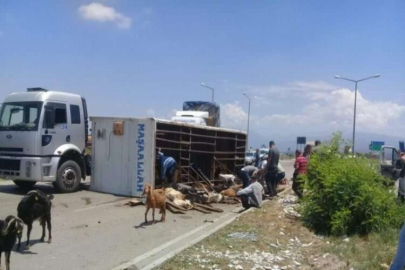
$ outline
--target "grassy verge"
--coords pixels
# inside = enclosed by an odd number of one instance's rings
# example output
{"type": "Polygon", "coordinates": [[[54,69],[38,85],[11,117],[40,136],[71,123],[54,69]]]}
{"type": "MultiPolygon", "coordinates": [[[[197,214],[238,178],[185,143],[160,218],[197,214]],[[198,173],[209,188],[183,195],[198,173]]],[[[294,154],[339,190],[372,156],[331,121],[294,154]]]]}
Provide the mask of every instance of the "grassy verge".
{"type": "Polygon", "coordinates": [[[178,255],[159,268],[164,270],[175,269],[301,269],[350,269],[361,270],[386,269],[395,254],[399,230],[390,229],[380,233],[372,234],[367,237],[340,238],[320,237],[315,235],[303,226],[300,220],[285,214],[285,207],[275,201],[267,203],[262,209],[257,209],[242,216],[234,222],[201,242],[178,255]],[[241,233],[238,238],[230,235],[235,232],[241,233]]]}
{"type": "Polygon", "coordinates": [[[383,269],[388,269],[395,254],[397,247],[399,231],[391,228],[379,233],[373,233],[365,237],[355,237],[343,239],[341,238],[330,238],[329,240],[331,244],[324,247],[323,251],[338,255],[340,257],[349,262],[351,268],[358,270],[383,269]]]}

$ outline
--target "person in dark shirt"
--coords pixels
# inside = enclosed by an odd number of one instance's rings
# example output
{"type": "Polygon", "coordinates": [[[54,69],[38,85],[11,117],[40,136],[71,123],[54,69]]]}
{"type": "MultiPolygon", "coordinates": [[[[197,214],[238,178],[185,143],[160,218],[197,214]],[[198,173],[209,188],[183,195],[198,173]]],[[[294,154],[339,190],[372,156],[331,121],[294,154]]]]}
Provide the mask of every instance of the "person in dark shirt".
{"type": "Polygon", "coordinates": [[[255,167],[259,167],[260,157],[259,149],[256,149],[255,157],[255,161],[254,165],[255,167]]]}
{"type": "Polygon", "coordinates": [[[405,224],[401,229],[399,237],[399,242],[397,251],[396,256],[390,268],[390,270],[403,270],[405,266],[405,224]]]}
{"type": "Polygon", "coordinates": [[[166,156],[162,153],[158,153],[157,157],[160,163],[160,178],[163,184],[170,184],[174,183],[174,178],[177,167],[177,164],[174,158],[169,156],[166,156]]]}
{"type": "Polygon", "coordinates": [[[243,183],[243,188],[245,188],[249,186],[250,182],[250,177],[256,174],[259,170],[257,167],[250,165],[242,168],[238,174],[239,179],[240,177],[243,183]]]}
{"type": "Polygon", "coordinates": [[[270,141],[269,146],[268,158],[267,165],[265,170],[266,174],[266,183],[268,190],[268,194],[272,197],[277,196],[277,181],[276,183],[278,169],[279,157],[280,156],[279,151],[276,147],[274,141],[270,141]]]}

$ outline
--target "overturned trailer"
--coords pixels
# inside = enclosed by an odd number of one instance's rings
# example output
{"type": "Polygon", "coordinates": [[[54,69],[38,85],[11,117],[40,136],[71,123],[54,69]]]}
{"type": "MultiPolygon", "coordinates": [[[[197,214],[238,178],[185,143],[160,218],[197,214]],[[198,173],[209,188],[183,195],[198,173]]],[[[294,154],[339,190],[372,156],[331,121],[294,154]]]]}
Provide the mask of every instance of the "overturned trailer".
{"type": "Polygon", "coordinates": [[[221,128],[185,124],[151,118],[127,118],[91,117],[93,134],[92,151],[93,158],[92,163],[92,174],[91,189],[95,191],[128,196],[141,196],[145,184],[150,184],[157,187],[162,184],[159,177],[159,167],[156,163],[156,155],[157,149],[166,155],[174,158],[179,166],[178,182],[189,183],[204,180],[205,176],[209,179],[213,179],[218,169],[226,173],[234,173],[237,168],[243,166],[244,162],[247,136],[245,132],[221,128]]]}

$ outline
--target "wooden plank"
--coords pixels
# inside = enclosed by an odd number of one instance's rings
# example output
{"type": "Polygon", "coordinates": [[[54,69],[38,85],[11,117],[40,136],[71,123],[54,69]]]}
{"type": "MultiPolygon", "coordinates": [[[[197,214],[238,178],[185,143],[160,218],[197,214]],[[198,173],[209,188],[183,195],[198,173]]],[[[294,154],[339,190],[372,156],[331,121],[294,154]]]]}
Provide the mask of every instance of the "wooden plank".
{"type": "Polygon", "coordinates": [[[213,213],[197,206],[195,206],[190,210],[195,210],[205,214],[210,214],[213,213]]]}
{"type": "Polygon", "coordinates": [[[214,207],[207,205],[200,204],[198,203],[194,203],[194,208],[195,206],[200,207],[204,209],[209,211],[221,213],[225,211],[224,210],[219,208],[214,207]]]}

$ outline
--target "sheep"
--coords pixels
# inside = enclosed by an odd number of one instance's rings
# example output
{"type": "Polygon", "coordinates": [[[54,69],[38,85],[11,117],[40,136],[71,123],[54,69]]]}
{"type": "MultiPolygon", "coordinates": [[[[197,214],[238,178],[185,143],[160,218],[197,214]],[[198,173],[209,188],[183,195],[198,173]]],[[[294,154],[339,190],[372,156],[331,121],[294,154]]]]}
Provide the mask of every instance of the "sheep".
{"type": "Polygon", "coordinates": [[[26,250],[29,250],[30,246],[29,244],[30,240],[30,235],[34,221],[39,220],[42,227],[42,234],[41,241],[44,242],[45,238],[45,222],[48,228],[49,234],[48,239],[48,243],[51,243],[52,239],[51,228],[51,211],[53,195],[46,195],[42,192],[38,190],[34,190],[29,192],[20,202],[17,209],[18,213],[18,217],[27,225],[27,237],[26,250]]]}
{"type": "Polygon", "coordinates": [[[236,197],[236,191],[234,189],[230,188],[225,190],[224,190],[220,192],[221,195],[229,197],[236,197]]]}
{"type": "Polygon", "coordinates": [[[17,247],[18,251],[20,246],[23,229],[24,226],[21,220],[13,216],[9,216],[3,221],[0,220],[0,270],[1,268],[1,256],[4,251],[5,255],[5,260],[6,270],[10,270],[10,261],[11,251],[18,237],[19,243],[17,247]]]}
{"type": "Polygon", "coordinates": [[[186,197],[187,196],[182,193],[172,188],[165,188],[165,194],[166,198],[175,204],[175,205],[183,207],[187,209],[191,209],[192,207],[191,203],[189,200],[185,200],[186,197]]]}
{"type": "Polygon", "coordinates": [[[153,189],[151,185],[147,184],[146,183],[142,196],[147,195],[146,203],[145,222],[145,223],[149,222],[147,220],[147,215],[150,208],[152,208],[152,213],[153,219],[152,224],[155,224],[155,208],[159,208],[162,215],[161,220],[161,222],[165,222],[166,209],[165,192],[165,191],[160,189],[154,190],[153,189]]]}
{"type": "Polygon", "coordinates": [[[165,196],[172,201],[175,199],[177,199],[184,200],[186,196],[182,193],[181,192],[176,190],[172,188],[166,188],[164,189],[165,193],[165,196]]]}

